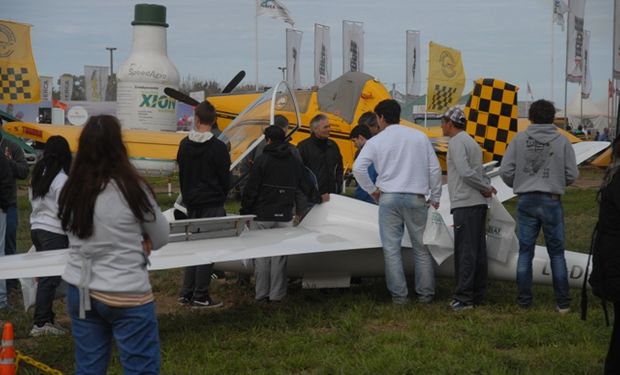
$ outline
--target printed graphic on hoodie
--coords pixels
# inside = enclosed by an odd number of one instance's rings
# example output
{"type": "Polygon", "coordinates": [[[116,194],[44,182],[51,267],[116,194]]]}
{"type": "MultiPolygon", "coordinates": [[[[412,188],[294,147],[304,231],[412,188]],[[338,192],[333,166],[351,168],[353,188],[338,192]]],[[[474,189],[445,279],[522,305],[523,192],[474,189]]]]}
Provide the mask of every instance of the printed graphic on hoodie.
{"type": "Polygon", "coordinates": [[[550,143],[542,143],[531,137],[526,140],[526,148],[525,163],[523,172],[531,176],[538,174],[541,169],[543,169],[541,177],[544,178],[549,178],[549,165],[551,157],[553,154],[550,143]]]}

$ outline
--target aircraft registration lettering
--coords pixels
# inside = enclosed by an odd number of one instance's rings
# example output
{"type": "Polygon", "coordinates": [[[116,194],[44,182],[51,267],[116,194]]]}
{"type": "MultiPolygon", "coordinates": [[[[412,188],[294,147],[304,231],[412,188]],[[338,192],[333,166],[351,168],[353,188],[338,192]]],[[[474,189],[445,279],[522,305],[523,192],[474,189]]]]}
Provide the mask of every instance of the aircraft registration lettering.
{"type": "MultiPolygon", "coordinates": [[[[569,278],[574,279],[579,279],[583,276],[584,272],[584,268],[579,265],[574,265],[570,268],[569,277],[569,278]]],[[[546,262],[544,268],[543,266],[542,274],[546,276],[551,276],[551,273],[548,267],[550,262],[546,262]]]]}

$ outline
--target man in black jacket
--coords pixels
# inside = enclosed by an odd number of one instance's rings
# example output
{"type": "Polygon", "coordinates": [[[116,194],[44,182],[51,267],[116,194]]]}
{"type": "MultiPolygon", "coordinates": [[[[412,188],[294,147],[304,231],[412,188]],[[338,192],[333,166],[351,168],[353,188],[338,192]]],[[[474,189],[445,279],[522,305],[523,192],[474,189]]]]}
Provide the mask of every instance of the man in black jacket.
{"type": "MultiPolygon", "coordinates": [[[[12,193],[12,183],[14,180],[11,171],[10,163],[7,157],[0,153],[0,256],[5,256],[5,234],[7,223],[7,211],[10,205],[12,193]]],[[[6,284],[5,280],[0,280],[0,310],[4,310],[9,307],[8,302],[6,284]]]]}
{"type": "Polygon", "coordinates": [[[328,118],[323,114],[318,114],[311,120],[310,124],[311,136],[298,144],[298,148],[304,165],[310,169],[314,174],[318,183],[318,188],[324,200],[329,198],[329,193],[339,193],[342,191],[343,179],[343,167],[342,156],[336,143],[329,139],[330,131],[330,126],[328,118]]]}
{"type": "MultiPolygon", "coordinates": [[[[305,174],[303,165],[292,153],[283,130],[277,126],[271,126],[265,129],[265,135],[266,145],[262,153],[254,162],[242,197],[240,214],[256,214],[252,229],[262,229],[292,227],[293,223],[293,208],[295,204],[298,215],[305,210],[305,201],[297,199],[300,195],[295,192],[301,190],[312,203],[322,203],[318,192],[309,182],[305,174]]],[[[255,259],[255,266],[256,300],[280,301],[286,294],[286,256],[271,257],[255,259]]]]}
{"type": "MultiPolygon", "coordinates": [[[[224,205],[230,186],[230,156],[225,144],[214,136],[212,132],[216,117],[215,107],[205,100],[195,108],[194,127],[186,138],[181,141],[177,156],[177,161],[179,169],[179,180],[183,202],[187,210],[188,218],[202,218],[226,216],[224,205]]],[[[208,290],[211,278],[213,264],[185,267],[183,285],[178,301],[182,304],[189,305],[193,308],[210,308],[223,306],[222,302],[212,301],[208,290]]]]}

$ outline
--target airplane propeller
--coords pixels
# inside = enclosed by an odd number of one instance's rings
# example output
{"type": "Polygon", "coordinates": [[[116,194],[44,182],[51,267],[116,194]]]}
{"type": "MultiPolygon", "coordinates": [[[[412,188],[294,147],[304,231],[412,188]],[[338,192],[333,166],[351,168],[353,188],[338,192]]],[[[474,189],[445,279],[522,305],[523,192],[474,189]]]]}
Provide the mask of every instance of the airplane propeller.
{"type": "MultiPolygon", "coordinates": [[[[185,103],[194,107],[200,103],[198,101],[183,93],[177,90],[170,87],[164,88],[164,93],[169,96],[181,102],[185,103]]],[[[242,80],[246,75],[245,71],[241,70],[240,72],[236,74],[233,78],[224,88],[220,93],[230,93],[242,80]]]]}

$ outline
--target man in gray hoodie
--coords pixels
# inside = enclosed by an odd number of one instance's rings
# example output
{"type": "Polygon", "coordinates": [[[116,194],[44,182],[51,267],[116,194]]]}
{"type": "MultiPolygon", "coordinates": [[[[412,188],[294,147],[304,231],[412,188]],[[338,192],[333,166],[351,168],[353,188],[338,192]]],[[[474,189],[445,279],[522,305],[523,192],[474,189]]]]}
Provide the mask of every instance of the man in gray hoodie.
{"type": "Polygon", "coordinates": [[[450,208],[454,222],[454,254],[456,285],[453,302],[449,306],[454,312],[469,309],[482,302],[487,287],[487,272],[488,266],[486,248],[486,235],[485,230],[487,207],[487,200],[495,191],[483,169],[481,148],[464,130],[466,126],[466,120],[463,111],[456,107],[452,107],[442,117],[441,127],[444,135],[450,137],[447,156],[448,178],[448,187],[450,199],[450,208]]]}
{"type": "Polygon", "coordinates": [[[567,186],[574,182],[578,175],[575,153],[569,141],[559,133],[553,122],[555,111],[553,104],[546,100],[538,100],[531,104],[529,111],[529,119],[533,124],[524,132],[518,133],[509,145],[503,158],[500,170],[501,178],[518,196],[517,212],[519,247],[517,270],[518,304],[525,309],[532,304],[532,259],[534,255],[536,239],[542,226],[550,260],[555,298],[558,312],[565,314],[570,311],[570,299],[567,269],[564,254],[564,223],[561,199],[567,186]]]}

